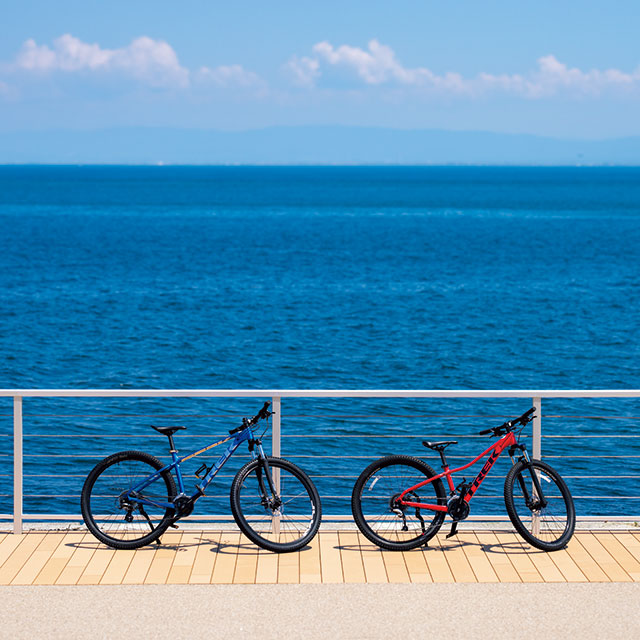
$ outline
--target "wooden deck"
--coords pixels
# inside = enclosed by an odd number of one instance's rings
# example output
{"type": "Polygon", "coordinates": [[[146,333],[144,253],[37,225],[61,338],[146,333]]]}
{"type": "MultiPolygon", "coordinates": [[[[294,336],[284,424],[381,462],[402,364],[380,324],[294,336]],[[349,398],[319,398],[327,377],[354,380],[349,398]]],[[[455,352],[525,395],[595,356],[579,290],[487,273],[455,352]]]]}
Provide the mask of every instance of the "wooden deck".
{"type": "Polygon", "coordinates": [[[89,534],[81,532],[30,532],[24,535],[0,534],[0,585],[189,584],[327,583],[494,582],[640,582],[640,532],[610,531],[577,532],[565,551],[547,553],[532,549],[512,532],[463,532],[448,541],[441,534],[426,548],[405,552],[383,552],[355,531],[323,531],[301,553],[275,554],[257,548],[239,533],[203,531],[164,534],[161,546],[155,545],[134,551],[115,551],[99,543],[89,534]]]}

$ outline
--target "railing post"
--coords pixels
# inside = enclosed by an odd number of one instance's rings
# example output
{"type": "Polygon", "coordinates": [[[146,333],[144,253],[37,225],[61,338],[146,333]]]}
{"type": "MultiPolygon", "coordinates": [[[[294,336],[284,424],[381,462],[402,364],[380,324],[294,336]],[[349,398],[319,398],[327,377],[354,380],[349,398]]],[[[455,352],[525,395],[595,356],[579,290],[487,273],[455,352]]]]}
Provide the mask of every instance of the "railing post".
{"type": "Polygon", "coordinates": [[[23,508],[23,431],[22,408],[22,396],[14,396],[13,410],[14,424],[13,460],[14,482],[14,497],[13,530],[14,534],[22,534],[23,508]]]}
{"type": "MultiPolygon", "coordinates": [[[[272,455],[279,458],[281,454],[281,397],[272,397],[272,406],[271,410],[274,412],[272,416],[272,455]]],[[[276,490],[280,495],[280,469],[274,467],[273,472],[273,479],[276,490]]],[[[274,516],[272,519],[272,526],[274,535],[279,537],[280,531],[280,516],[274,516]]]]}
{"type": "Polygon", "coordinates": [[[536,459],[541,459],[541,397],[533,397],[533,405],[535,409],[535,417],[533,421],[532,440],[532,457],[536,459]]]}
{"type": "MultiPolygon", "coordinates": [[[[533,405],[535,409],[532,433],[532,458],[540,460],[541,458],[541,397],[533,397],[533,405]]],[[[536,536],[540,534],[540,519],[538,514],[532,514],[532,533],[536,536]]],[[[535,494],[535,488],[533,490],[535,494]]]]}

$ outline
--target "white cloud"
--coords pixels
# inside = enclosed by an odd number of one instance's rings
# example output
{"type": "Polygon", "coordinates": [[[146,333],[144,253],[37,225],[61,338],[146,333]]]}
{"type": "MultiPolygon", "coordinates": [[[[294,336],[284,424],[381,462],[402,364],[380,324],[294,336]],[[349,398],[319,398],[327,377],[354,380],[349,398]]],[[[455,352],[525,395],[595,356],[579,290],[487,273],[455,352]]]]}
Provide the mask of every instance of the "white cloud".
{"type": "Polygon", "coordinates": [[[314,86],[316,78],[320,75],[319,69],[320,65],[319,61],[314,58],[293,56],[285,65],[285,70],[291,75],[294,84],[303,87],[310,87],[314,86]]]}
{"type": "Polygon", "coordinates": [[[552,96],[563,92],[576,95],[599,95],[610,89],[619,89],[626,90],[640,87],[640,68],[630,74],[616,69],[583,71],[578,68],[571,68],[559,61],[551,54],[538,59],[538,66],[537,70],[525,76],[519,74],[507,75],[495,75],[484,73],[479,74],[477,78],[471,82],[475,84],[478,91],[497,89],[521,95],[530,98],[540,98],[552,96]]]}
{"type": "Polygon", "coordinates": [[[330,65],[341,66],[352,69],[366,84],[380,84],[394,80],[403,84],[412,84],[421,83],[432,75],[430,71],[422,68],[408,69],[402,66],[396,59],[394,51],[388,46],[380,44],[375,38],[368,43],[368,51],[347,45],[342,45],[337,48],[325,41],[316,44],[313,48],[313,52],[330,65]]]}
{"type": "Polygon", "coordinates": [[[86,43],[68,33],[54,40],[52,49],[47,45],[39,45],[32,39],[27,40],[16,58],[15,67],[19,70],[43,73],[57,71],[70,73],[74,72],[89,71],[123,72],[151,86],[184,88],[189,85],[189,71],[180,65],[177,55],[169,43],[144,36],[135,39],[128,46],[116,49],[103,49],[97,44],[86,43]]]}
{"type": "Polygon", "coordinates": [[[640,67],[630,74],[616,69],[583,71],[577,68],[571,68],[550,55],[539,58],[537,69],[525,74],[495,74],[482,72],[473,77],[466,77],[454,72],[438,74],[425,67],[408,68],[401,64],[392,48],[375,40],[368,42],[367,49],[346,45],[335,46],[325,41],[317,43],[313,48],[313,57],[294,57],[285,65],[295,84],[308,87],[314,86],[323,74],[330,73],[331,69],[340,68],[354,75],[366,85],[399,85],[419,88],[442,94],[460,94],[477,95],[499,91],[505,92],[532,99],[547,97],[563,93],[575,95],[598,95],[607,90],[640,88],[640,67]]]}
{"type": "Polygon", "coordinates": [[[65,34],[54,41],[53,46],[39,45],[32,39],[26,41],[19,53],[13,66],[14,70],[34,73],[67,72],[112,72],[125,74],[149,86],[172,88],[185,88],[190,86],[194,80],[201,86],[230,87],[246,87],[263,85],[261,79],[254,73],[246,70],[240,65],[219,66],[214,68],[202,67],[194,73],[181,65],[175,51],[168,43],[143,36],[135,39],[128,46],[115,49],[106,49],[97,44],[86,43],[71,35],[65,34]]]}
{"type": "Polygon", "coordinates": [[[239,87],[243,88],[258,87],[264,85],[261,79],[257,74],[246,70],[240,65],[235,64],[226,66],[219,66],[212,69],[207,67],[201,67],[198,72],[197,76],[199,81],[204,84],[211,84],[215,86],[223,88],[232,87],[239,87]]]}

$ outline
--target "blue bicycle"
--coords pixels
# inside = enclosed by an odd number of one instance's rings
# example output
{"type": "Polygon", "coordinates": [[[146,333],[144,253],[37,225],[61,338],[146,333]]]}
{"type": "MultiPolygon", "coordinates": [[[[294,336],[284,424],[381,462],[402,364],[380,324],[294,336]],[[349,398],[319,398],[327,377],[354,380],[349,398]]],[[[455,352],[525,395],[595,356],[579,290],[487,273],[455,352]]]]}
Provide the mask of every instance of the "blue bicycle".
{"type": "Polygon", "coordinates": [[[320,497],[314,484],[305,472],[287,460],[265,455],[260,437],[255,437],[253,429],[258,422],[272,415],[268,401],[255,417],[243,420],[242,425],[229,431],[229,436],[180,458],[173,439],[174,432],[186,428],[181,426],[152,427],[168,437],[172,463],[164,465],[155,457],[142,451],[127,451],[116,453],[102,460],[88,475],[81,494],[81,511],[86,526],[98,540],[116,549],[134,549],[160,540],[162,534],[179,520],[191,514],[198,499],[204,496],[208,485],[241,443],[247,442],[252,459],[238,471],[231,486],[230,497],[231,512],[241,531],[255,544],[275,552],[291,552],[303,547],[317,534],[321,519],[320,497]],[[200,481],[192,495],[186,495],[180,464],[226,442],[230,443],[218,460],[209,467],[204,463],[195,473],[200,481]],[[177,487],[172,474],[176,475],[177,487]]]}

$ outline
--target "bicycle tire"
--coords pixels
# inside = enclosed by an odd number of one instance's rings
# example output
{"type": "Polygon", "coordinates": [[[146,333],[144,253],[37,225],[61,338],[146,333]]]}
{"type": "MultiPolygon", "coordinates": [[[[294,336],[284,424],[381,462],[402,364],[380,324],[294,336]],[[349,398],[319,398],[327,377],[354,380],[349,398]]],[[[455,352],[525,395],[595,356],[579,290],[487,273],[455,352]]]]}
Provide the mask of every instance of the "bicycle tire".
{"type": "Polygon", "coordinates": [[[287,460],[274,457],[266,457],[270,469],[279,471],[280,492],[275,498],[282,501],[281,505],[266,504],[261,484],[269,491],[264,475],[264,471],[260,458],[252,460],[240,469],[233,480],[230,493],[230,503],[233,516],[240,529],[252,542],[265,549],[278,553],[295,551],[304,547],[316,534],[319,528],[322,514],[320,497],[314,483],[303,470],[287,460]]]}
{"type": "MultiPolygon", "coordinates": [[[[437,534],[445,519],[445,512],[415,508],[415,521],[411,522],[412,530],[402,530],[408,526],[406,519],[413,507],[393,510],[393,500],[394,496],[425,479],[438,475],[429,465],[417,458],[401,455],[391,455],[373,462],[362,471],[353,488],[351,504],[353,516],[357,526],[366,538],[381,548],[396,551],[408,550],[424,545],[437,534]],[[363,509],[363,496],[365,492],[373,491],[376,486],[379,493],[368,496],[366,500],[367,504],[363,509]],[[432,518],[428,527],[425,527],[425,514],[432,518]],[[391,467],[398,467],[386,475],[382,471],[391,467]],[[416,535],[411,537],[413,531],[416,535]]],[[[423,494],[414,494],[415,501],[442,505],[446,505],[446,494],[441,478],[423,487],[423,494]]]]}
{"type": "MultiPolygon", "coordinates": [[[[98,540],[115,549],[134,549],[147,545],[160,537],[171,523],[175,513],[174,509],[146,505],[143,510],[151,520],[155,519],[156,523],[152,531],[145,533],[150,527],[149,521],[140,510],[140,505],[135,502],[133,508],[129,510],[121,504],[120,496],[129,488],[165,466],[155,456],[139,451],[126,451],[114,454],[104,459],[95,466],[86,478],[81,495],[81,513],[87,528],[98,540]],[[127,513],[132,517],[131,521],[126,521],[127,513]]],[[[171,474],[166,471],[144,491],[153,486],[153,491],[143,494],[146,498],[171,503],[177,494],[175,483],[171,474]]]]}
{"type": "Polygon", "coordinates": [[[504,498],[508,515],[517,532],[532,546],[545,551],[554,551],[564,548],[572,536],[575,528],[575,507],[569,488],[558,472],[549,465],[539,460],[532,459],[531,464],[538,473],[543,491],[549,504],[543,509],[532,509],[532,505],[527,505],[521,483],[531,487],[532,481],[531,472],[527,463],[522,459],[512,467],[506,476],[504,488],[504,498]],[[546,494],[552,482],[561,494],[546,494]]]}

